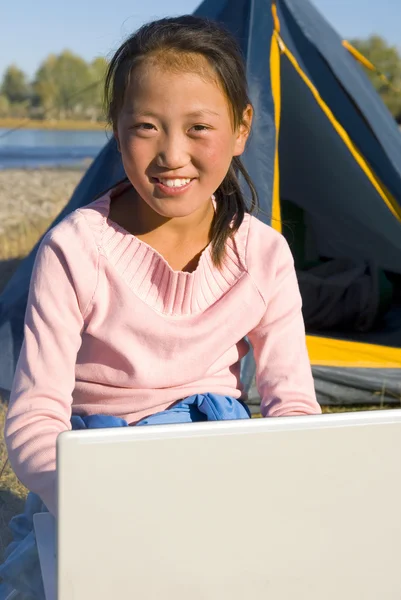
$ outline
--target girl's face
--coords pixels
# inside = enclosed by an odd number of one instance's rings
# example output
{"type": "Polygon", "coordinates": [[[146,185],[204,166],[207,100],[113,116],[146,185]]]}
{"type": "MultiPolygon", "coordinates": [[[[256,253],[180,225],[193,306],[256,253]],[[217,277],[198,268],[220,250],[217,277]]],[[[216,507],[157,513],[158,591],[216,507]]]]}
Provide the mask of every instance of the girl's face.
{"type": "Polygon", "coordinates": [[[154,65],[150,66],[145,63],[137,68],[126,91],[124,103],[116,124],[115,133],[127,176],[140,196],[156,213],[167,218],[185,217],[209,208],[211,196],[219,186],[227,173],[233,156],[240,155],[244,150],[252,119],[252,109],[248,106],[244,114],[245,123],[234,132],[231,112],[227,99],[210,72],[210,78],[202,78],[194,73],[173,73],[154,65]]]}

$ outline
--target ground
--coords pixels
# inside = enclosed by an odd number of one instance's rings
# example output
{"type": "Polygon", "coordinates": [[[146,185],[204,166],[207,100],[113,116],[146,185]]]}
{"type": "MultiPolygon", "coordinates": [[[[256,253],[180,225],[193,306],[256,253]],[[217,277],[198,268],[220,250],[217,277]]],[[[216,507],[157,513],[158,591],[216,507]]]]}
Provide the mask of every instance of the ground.
{"type": "Polygon", "coordinates": [[[4,442],[3,433],[6,408],[4,403],[0,401],[0,565],[2,561],[4,551],[11,539],[8,524],[12,516],[21,512],[24,506],[24,501],[27,491],[16,478],[7,461],[7,454],[4,442]]]}

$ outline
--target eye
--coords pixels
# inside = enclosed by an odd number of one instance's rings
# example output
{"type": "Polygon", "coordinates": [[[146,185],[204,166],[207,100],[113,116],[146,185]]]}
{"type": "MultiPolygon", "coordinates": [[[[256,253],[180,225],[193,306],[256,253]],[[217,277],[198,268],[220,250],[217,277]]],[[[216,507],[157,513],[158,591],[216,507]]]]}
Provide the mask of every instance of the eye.
{"type": "Polygon", "coordinates": [[[155,129],[155,127],[153,124],[149,123],[139,123],[134,125],[134,129],[145,131],[149,131],[155,129]]]}
{"type": "Polygon", "coordinates": [[[191,129],[195,131],[196,132],[200,132],[207,131],[211,128],[204,125],[200,125],[200,124],[198,125],[194,125],[191,129]]]}

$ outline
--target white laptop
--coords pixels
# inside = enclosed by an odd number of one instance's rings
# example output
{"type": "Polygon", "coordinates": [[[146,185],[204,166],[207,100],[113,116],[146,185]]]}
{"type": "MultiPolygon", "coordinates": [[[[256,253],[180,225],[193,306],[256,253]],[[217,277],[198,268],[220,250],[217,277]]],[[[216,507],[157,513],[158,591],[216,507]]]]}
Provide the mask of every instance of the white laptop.
{"type": "MultiPolygon", "coordinates": [[[[68,432],[58,437],[58,474],[59,515],[57,535],[58,595],[50,589],[47,600],[85,600],[135,599],[146,600],[374,600],[401,600],[401,410],[316,416],[68,432]]],[[[41,561],[47,581],[56,567],[47,548],[47,558],[41,561]]]]}

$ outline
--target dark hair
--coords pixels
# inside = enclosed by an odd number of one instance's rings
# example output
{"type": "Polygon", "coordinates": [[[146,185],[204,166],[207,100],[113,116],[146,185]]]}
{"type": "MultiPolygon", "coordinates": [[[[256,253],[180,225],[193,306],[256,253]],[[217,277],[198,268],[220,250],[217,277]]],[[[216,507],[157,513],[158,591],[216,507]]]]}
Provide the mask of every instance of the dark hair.
{"type": "MultiPolygon", "coordinates": [[[[116,52],[109,65],[105,82],[105,101],[108,120],[115,127],[122,106],[132,70],[146,58],[167,51],[177,54],[189,55],[194,54],[202,55],[214,70],[231,106],[233,122],[235,128],[241,124],[244,110],[250,103],[247,88],[245,65],[239,46],[233,36],[222,27],[213,21],[189,15],[176,18],[166,18],[146,24],[126,40],[116,52]]],[[[258,206],[257,191],[239,157],[233,157],[228,173],[216,192],[216,211],[211,230],[212,259],[217,266],[221,265],[224,256],[226,240],[238,230],[246,212],[253,212],[258,206]],[[251,202],[248,208],[238,180],[239,173],[243,176],[251,192],[251,202]]]]}

